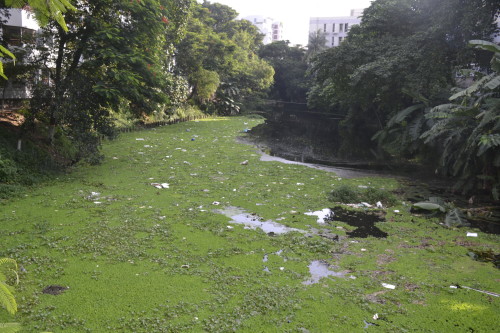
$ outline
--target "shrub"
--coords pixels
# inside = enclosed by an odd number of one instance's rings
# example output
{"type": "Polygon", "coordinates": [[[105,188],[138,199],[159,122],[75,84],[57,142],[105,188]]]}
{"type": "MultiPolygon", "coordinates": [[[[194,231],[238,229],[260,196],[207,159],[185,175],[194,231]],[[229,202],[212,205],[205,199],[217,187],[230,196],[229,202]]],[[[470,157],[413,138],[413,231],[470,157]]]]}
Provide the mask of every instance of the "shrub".
{"type": "Polygon", "coordinates": [[[4,157],[0,155],[0,182],[2,182],[6,183],[12,181],[16,176],[18,171],[15,162],[8,158],[4,157]]]}
{"type": "Polygon", "coordinates": [[[357,203],[362,202],[375,203],[379,201],[387,206],[391,206],[396,204],[398,200],[396,196],[388,190],[384,189],[376,188],[372,187],[366,188],[361,188],[345,184],[343,184],[336,187],[331,191],[330,196],[330,200],[334,202],[349,203],[357,203]]]}

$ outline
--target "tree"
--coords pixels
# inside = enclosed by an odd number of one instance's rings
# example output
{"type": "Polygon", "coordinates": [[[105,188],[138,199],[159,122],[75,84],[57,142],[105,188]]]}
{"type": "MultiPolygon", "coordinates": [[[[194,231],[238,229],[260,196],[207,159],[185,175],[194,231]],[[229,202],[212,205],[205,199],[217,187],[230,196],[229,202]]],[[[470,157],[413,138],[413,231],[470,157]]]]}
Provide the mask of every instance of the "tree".
{"type": "Polygon", "coordinates": [[[47,68],[51,73],[51,85],[41,83],[35,90],[31,105],[30,119],[44,119],[49,125],[49,141],[54,141],[57,130],[72,137],[78,148],[78,153],[71,159],[76,160],[89,156],[96,163],[99,159],[97,155],[100,135],[111,135],[111,125],[109,111],[125,107],[137,117],[153,112],[170,101],[166,92],[172,84],[174,75],[171,71],[173,46],[180,38],[180,31],[184,28],[191,3],[189,0],[155,0],[125,1],[97,0],[77,2],[77,12],[65,14],[68,31],[58,25],[50,24],[45,28],[45,32],[53,37],[53,41],[40,56],[46,59],[47,68]],[[51,63],[55,64],[55,68],[50,67],[51,63]]]}
{"type": "Polygon", "coordinates": [[[426,144],[431,145],[440,152],[440,162],[437,168],[441,174],[452,176],[459,179],[456,188],[465,193],[478,188],[490,190],[495,200],[500,200],[500,46],[490,42],[478,40],[474,40],[469,43],[476,48],[493,52],[491,63],[491,74],[485,75],[479,71],[475,73],[479,79],[469,87],[458,91],[449,98],[449,103],[435,106],[425,114],[425,118],[433,120],[432,126],[420,136],[426,144]]]}
{"type": "Polygon", "coordinates": [[[273,67],[275,72],[274,79],[274,83],[270,91],[269,96],[273,99],[282,101],[304,103],[306,102],[306,95],[309,80],[306,76],[306,72],[308,67],[306,60],[306,52],[303,48],[296,46],[291,47],[288,41],[277,41],[262,47],[259,52],[259,56],[270,63],[273,67]]]}
{"type": "Polygon", "coordinates": [[[256,94],[266,89],[271,85],[274,72],[270,65],[258,57],[256,52],[261,43],[261,36],[257,29],[246,21],[233,21],[238,14],[230,7],[206,1],[202,4],[195,5],[192,16],[188,25],[188,30],[185,37],[179,45],[176,54],[176,62],[180,74],[186,77],[191,88],[191,99],[207,112],[227,112],[227,92],[232,91],[230,99],[235,103],[256,94]],[[202,79],[206,73],[210,75],[202,79]],[[239,94],[233,94],[236,90],[239,94]]]}
{"type": "Polygon", "coordinates": [[[447,0],[443,1],[425,0],[376,0],[364,13],[361,25],[352,27],[346,41],[338,47],[330,49],[318,55],[314,62],[312,71],[316,78],[315,84],[310,94],[310,102],[347,114],[342,129],[345,137],[343,153],[369,154],[369,150],[376,148],[371,139],[374,134],[385,128],[387,121],[401,110],[423,100],[428,101],[429,105],[439,104],[445,100],[445,92],[453,82],[453,74],[457,66],[474,62],[474,56],[467,47],[467,40],[476,38],[487,39],[495,31],[494,18],[498,9],[497,1],[489,0],[447,0]]]}
{"type": "Polygon", "coordinates": [[[316,31],[311,33],[309,35],[306,57],[310,63],[316,55],[327,49],[326,42],[327,44],[326,34],[320,30],[316,31]]]}

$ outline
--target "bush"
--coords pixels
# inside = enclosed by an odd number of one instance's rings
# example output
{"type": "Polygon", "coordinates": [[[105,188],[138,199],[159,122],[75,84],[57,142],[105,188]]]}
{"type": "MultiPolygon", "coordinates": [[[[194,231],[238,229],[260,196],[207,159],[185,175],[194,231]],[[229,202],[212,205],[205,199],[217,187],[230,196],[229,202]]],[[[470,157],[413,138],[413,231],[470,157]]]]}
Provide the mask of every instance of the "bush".
{"type": "Polygon", "coordinates": [[[383,189],[370,187],[365,189],[366,188],[361,188],[350,185],[343,184],[331,190],[330,196],[330,200],[334,202],[349,203],[358,203],[360,202],[375,203],[379,201],[383,203],[384,205],[389,206],[395,205],[398,201],[397,197],[392,193],[387,190],[383,189]]]}
{"type": "Polygon", "coordinates": [[[26,189],[19,185],[3,184],[0,183],[0,202],[3,200],[10,199],[15,197],[19,197],[25,190],[26,189]]]}
{"type": "Polygon", "coordinates": [[[8,158],[4,157],[0,155],[0,182],[5,182],[3,183],[11,182],[17,176],[17,172],[18,170],[14,161],[8,158]]]}
{"type": "Polygon", "coordinates": [[[335,202],[350,203],[355,202],[359,202],[358,197],[358,193],[357,189],[353,187],[348,185],[343,184],[337,187],[336,187],[331,191],[330,196],[330,200],[335,202]]]}

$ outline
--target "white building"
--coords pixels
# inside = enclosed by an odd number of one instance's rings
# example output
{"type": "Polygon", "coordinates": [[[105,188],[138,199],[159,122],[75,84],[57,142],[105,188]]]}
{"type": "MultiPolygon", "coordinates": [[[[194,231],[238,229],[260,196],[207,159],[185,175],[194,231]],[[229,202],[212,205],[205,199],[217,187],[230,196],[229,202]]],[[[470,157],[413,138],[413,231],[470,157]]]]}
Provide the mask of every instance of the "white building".
{"type": "Polygon", "coordinates": [[[309,30],[309,34],[319,31],[325,34],[326,40],[326,46],[331,47],[338,46],[346,38],[351,27],[360,23],[363,9],[353,9],[350,16],[336,17],[314,17],[310,18],[309,30]]]}
{"type": "MultiPolygon", "coordinates": [[[[36,33],[40,28],[34,17],[34,14],[28,11],[20,9],[9,9],[10,16],[7,18],[2,18],[6,20],[0,30],[4,43],[6,43],[8,49],[14,53],[18,53],[25,47],[26,43],[34,43],[37,37],[36,33]]],[[[5,82],[6,86],[1,90],[0,97],[3,100],[9,99],[10,100],[26,99],[31,98],[32,86],[33,82],[20,82],[11,79],[5,82]]],[[[7,62],[12,61],[7,57],[2,59],[2,62],[7,62]]],[[[22,59],[17,59],[17,62],[25,60],[21,58],[22,59]]]]}
{"type": "Polygon", "coordinates": [[[249,16],[242,18],[249,21],[258,28],[260,32],[264,35],[263,40],[263,44],[268,44],[272,42],[282,40],[283,38],[283,23],[272,18],[256,15],[252,16],[249,16]]]}

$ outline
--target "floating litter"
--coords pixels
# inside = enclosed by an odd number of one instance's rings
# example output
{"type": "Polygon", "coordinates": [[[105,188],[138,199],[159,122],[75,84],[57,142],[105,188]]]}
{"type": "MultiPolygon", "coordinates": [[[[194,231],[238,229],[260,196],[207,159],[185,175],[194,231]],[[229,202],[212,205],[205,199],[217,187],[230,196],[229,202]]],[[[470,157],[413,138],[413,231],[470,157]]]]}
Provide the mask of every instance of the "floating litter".
{"type": "Polygon", "coordinates": [[[319,211],[311,212],[306,212],[305,215],[313,216],[317,216],[318,217],[317,222],[318,223],[322,224],[326,222],[325,219],[330,218],[331,218],[334,213],[328,208],[326,208],[319,211]]]}
{"type": "Polygon", "coordinates": [[[396,287],[395,285],[384,283],[382,283],[382,286],[388,289],[395,289],[396,287]]]}

